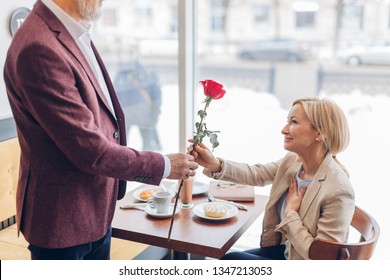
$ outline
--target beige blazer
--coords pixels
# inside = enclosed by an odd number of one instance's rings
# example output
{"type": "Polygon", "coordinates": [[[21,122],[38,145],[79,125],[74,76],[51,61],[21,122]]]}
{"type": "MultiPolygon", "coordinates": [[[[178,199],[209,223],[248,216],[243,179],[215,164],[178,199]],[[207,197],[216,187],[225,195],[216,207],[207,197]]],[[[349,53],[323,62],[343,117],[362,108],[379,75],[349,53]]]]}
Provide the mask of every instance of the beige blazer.
{"type": "Polygon", "coordinates": [[[288,188],[290,178],[295,174],[302,164],[298,156],[293,153],[288,153],[283,159],[263,165],[259,164],[251,166],[247,164],[222,160],[222,170],[218,173],[212,173],[205,168],[204,174],[218,180],[223,180],[257,186],[264,186],[272,183],[269,200],[265,208],[260,246],[264,247],[277,245],[285,243],[287,248],[288,258],[293,260],[308,259],[308,253],[311,243],[317,238],[341,242],[347,241],[350,225],[355,208],[354,193],[348,177],[341,168],[333,159],[330,153],[325,157],[306,192],[298,212],[290,212],[281,222],[277,206],[279,200],[288,188]]]}

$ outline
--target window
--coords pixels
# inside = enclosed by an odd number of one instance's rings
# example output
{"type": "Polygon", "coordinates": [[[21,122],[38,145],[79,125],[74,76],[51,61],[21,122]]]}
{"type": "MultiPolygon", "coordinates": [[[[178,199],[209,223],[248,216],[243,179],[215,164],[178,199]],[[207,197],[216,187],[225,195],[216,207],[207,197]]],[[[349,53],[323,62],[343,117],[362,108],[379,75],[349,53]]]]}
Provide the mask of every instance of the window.
{"type": "Polygon", "coordinates": [[[352,5],[350,6],[346,6],[343,11],[343,15],[342,26],[343,29],[352,30],[362,30],[364,27],[364,6],[360,5],[352,5]]]}
{"type": "Polygon", "coordinates": [[[315,13],[313,12],[296,12],[296,27],[299,28],[304,28],[313,27],[315,23],[315,13]]]}
{"type": "MultiPolygon", "coordinates": [[[[334,37],[336,18],[335,1],[318,1],[322,7],[315,1],[280,1],[275,12],[269,13],[267,7],[268,1],[240,1],[242,7],[237,8],[237,1],[230,1],[225,5],[218,6],[218,14],[223,15],[227,27],[237,24],[237,19],[246,20],[250,9],[251,22],[261,25],[267,22],[272,30],[277,24],[279,38],[268,38],[263,33],[249,33],[246,28],[251,28],[250,24],[245,23],[242,32],[237,34],[233,28],[225,28],[225,37],[214,36],[213,29],[209,30],[202,25],[208,18],[207,8],[210,3],[206,0],[198,0],[198,17],[199,43],[206,48],[205,55],[198,57],[198,80],[213,79],[223,84],[227,90],[225,97],[217,102],[211,103],[207,118],[207,125],[210,130],[217,129],[222,132],[218,135],[220,146],[213,151],[216,156],[240,162],[254,164],[274,161],[284,156],[282,129],[292,102],[297,98],[309,96],[319,96],[333,99],[343,108],[348,119],[351,130],[351,142],[347,150],[336,157],[347,167],[351,175],[351,181],[356,193],[356,202],[378,219],[381,224],[389,225],[377,205],[378,197],[367,186],[382,186],[386,179],[386,167],[381,167],[379,172],[367,166],[366,162],[376,162],[380,157],[373,154],[390,154],[390,150],[383,136],[383,122],[390,118],[390,87],[388,70],[390,66],[389,50],[375,56],[382,62],[389,61],[386,65],[361,65],[357,67],[348,67],[338,60],[333,51],[330,38],[334,37]],[[293,53],[309,54],[299,60],[293,53]],[[371,176],[367,173],[375,172],[375,176],[371,176]]],[[[237,251],[256,247],[260,236],[261,217],[233,247],[237,251]]],[[[344,26],[351,25],[357,27],[361,24],[365,4],[350,11],[354,16],[343,16],[344,26]]],[[[388,30],[381,31],[384,27],[377,25],[374,34],[365,33],[364,37],[369,43],[377,39],[388,39],[388,30]]],[[[387,259],[387,251],[377,247],[374,257],[380,259],[387,259]]],[[[257,193],[268,194],[270,187],[256,188],[257,193]]],[[[362,34],[350,33],[351,42],[359,40],[362,34]]],[[[389,9],[379,9],[381,18],[386,18],[389,9]]],[[[201,103],[203,95],[199,87],[196,106],[201,103]]],[[[384,22],[374,20],[371,16],[372,24],[384,22]]],[[[386,200],[382,199],[380,204],[387,204],[386,200]]],[[[378,5],[382,5],[384,1],[378,1],[378,5]]],[[[380,17],[377,13],[372,17],[380,17]]],[[[209,146],[208,139],[204,143],[209,146]]]]}
{"type": "Polygon", "coordinates": [[[178,31],[178,26],[179,22],[177,12],[178,8],[175,4],[175,6],[172,6],[170,10],[171,10],[170,15],[171,13],[171,20],[170,29],[172,33],[177,33],[178,31]]]}
{"type": "Polygon", "coordinates": [[[226,9],[228,2],[227,0],[214,0],[210,2],[211,8],[211,30],[215,32],[224,32],[225,28],[226,14],[226,9]]]}
{"type": "Polygon", "coordinates": [[[177,32],[178,21],[177,10],[178,0],[144,1],[122,0],[116,2],[115,8],[104,8],[107,3],[103,3],[103,16],[105,24],[118,24],[115,32],[107,33],[105,26],[99,26],[101,20],[97,21],[97,27],[94,31],[93,37],[96,45],[100,52],[107,67],[124,110],[128,129],[128,145],[139,150],[150,150],[165,153],[178,151],[179,127],[178,117],[179,113],[178,102],[178,66],[177,49],[178,45],[177,32]]]}
{"type": "Polygon", "coordinates": [[[137,26],[142,27],[148,27],[152,26],[153,15],[150,7],[137,7],[135,13],[135,22],[137,26]]]}
{"type": "Polygon", "coordinates": [[[390,7],[388,7],[388,18],[387,16],[388,20],[388,26],[387,26],[389,30],[390,28],[390,7]]]}
{"type": "Polygon", "coordinates": [[[295,24],[297,28],[310,28],[314,27],[315,23],[316,12],[318,11],[319,7],[319,6],[316,2],[302,1],[295,1],[293,5],[293,8],[295,12],[295,20],[296,18],[295,24]]]}
{"type": "Polygon", "coordinates": [[[264,28],[268,26],[269,22],[270,14],[269,16],[270,11],[270,7],[267,5],[255,5],[253,9],[254,17],[254,22],[255,28],[264,28]]]}

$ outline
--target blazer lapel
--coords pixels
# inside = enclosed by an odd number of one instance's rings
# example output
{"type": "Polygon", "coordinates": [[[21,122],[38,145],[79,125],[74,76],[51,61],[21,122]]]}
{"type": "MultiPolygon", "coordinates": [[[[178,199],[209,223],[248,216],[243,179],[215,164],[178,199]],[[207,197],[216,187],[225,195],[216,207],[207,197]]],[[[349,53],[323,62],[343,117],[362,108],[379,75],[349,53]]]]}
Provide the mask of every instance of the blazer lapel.
{"type": "Polygon", "coordinates": [[[115,118],[111,110],[108,102],[101,88],[95,75],[88,62],[81,51],[77,44],[68,32],[61,32],[58,36],[58,38],[62,43],[73,55],[79,62],[81,66],[82,66],[86,73],[97,94],[105,106],[106,108],[114,118],[115,118]]]}
{"type": "Polygon", "coordinates": [[[330,154],[328,153],[323,161],[320,166],[312,182],[308,187],[300,207],[299,212],[300,217],[303,219],[307,213],[310,207],[322,185],[322,181],[324,181],[327,175],[329,169],[329,165],[333,160],[330,154]]]}
{"type": "Polygon", "coordinates": [[[101,69],[111,98],[115,113],[117,121],[119,125],[120,139],[120,143],[125,144],[126,144],[126,136],[125,119],[123,111],[111,80],[103,62],[95,46],[91,40],[91,45],[99,65],[101,69]]]}
{"type": "MultiPolygon", "coordinates": [[[[85,71],[87,75],[97,94],[105,106],[107,111],[110,112],[111,116],[115,119],[115,117],[111,111],[110,107],[104,94],[96,78],[94,73],[85,57],[82,52],[73,38],[57,17],[40,1],[37,1],[35,5],[37,9],[36,8],[36,13],[46,22],[48,26],[52,31],[57,33],[57,39],[64,45],[80,64],[85,71]]],[[[100,67],[101,65],[99,61],[100,67]]]]}
{"type": "Polygon", "coordinates": [[[317,180],[313,179],[312,183],[308,186],[307,190],[303,199],[299,210],[299,214],[302,219],[304,218],[307,213],[309,208],[321,187],[321,183],[320,180],[316,179],[317,180]]]}
{"type": "Polygon", "coordinates": [[[119,100],[116,95],[114,87],[110,78],[107,70],[95,46],[91,40],[91,45],[94,53],[102,72],[111,98],[116,116],[119,122],[124,120],[124,114],[122,108],[121,108],[119,100]]]}

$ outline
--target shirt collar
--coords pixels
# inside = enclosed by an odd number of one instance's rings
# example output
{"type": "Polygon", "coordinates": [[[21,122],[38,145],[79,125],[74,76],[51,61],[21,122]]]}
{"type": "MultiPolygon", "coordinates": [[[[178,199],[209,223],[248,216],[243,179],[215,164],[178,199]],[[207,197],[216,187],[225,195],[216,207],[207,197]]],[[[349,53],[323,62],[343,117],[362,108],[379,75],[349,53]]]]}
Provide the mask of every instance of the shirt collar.
{"type": "Polygon", "coordinates": [[[78,39],[88,32],[91,26],[90,22],[85,21],[79,22],[70,16],[65,12],[55,3],[51,0],[42,0],[42,1],[57,17],[62,23],[74,39],[76,40],[78,39]]]}

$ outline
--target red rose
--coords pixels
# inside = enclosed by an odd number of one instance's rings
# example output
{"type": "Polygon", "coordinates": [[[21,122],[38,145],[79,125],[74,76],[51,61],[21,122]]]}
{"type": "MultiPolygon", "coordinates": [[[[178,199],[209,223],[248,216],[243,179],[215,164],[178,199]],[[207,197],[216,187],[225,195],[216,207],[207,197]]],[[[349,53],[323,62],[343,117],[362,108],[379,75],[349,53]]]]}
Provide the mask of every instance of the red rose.
{"type": "Polygon", "coordinates": [[[205,80],[200,82],[203,86],[204,90],[204,94],[212,99],[216,100],[221,98],[225,95],[226,91],[223,87],[223,85],[219,83],[212,80],[205,80]]]}

